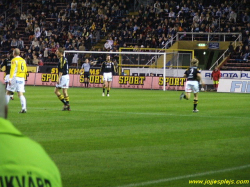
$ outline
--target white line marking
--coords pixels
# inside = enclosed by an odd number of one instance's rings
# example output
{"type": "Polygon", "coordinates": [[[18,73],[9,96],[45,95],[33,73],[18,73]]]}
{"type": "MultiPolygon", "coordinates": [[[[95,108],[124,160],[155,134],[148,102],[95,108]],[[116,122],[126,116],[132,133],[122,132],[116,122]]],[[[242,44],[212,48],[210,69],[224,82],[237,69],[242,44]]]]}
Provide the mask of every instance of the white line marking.
{"type": "MultiPolygon", "coordinates": [[[[249,165],[247,165],[236,167],[226,169],[211,171],[201,173],[193,174],[188,175],[180,176],[169,178],[162,179],[149,181],[138,183],[134,183],[126,185],[120,186],[117,187],[134,187],[150,185],[155,184],[166,182],[178,180],[190,178],[195,177],[203,176],[213,174],[227,172],[232,171],[239,170],[243,169],[248,168],[250,167],[250,163],[249,165]]],[[[188,185],[188,182],[187,183],[188,185]]]]}

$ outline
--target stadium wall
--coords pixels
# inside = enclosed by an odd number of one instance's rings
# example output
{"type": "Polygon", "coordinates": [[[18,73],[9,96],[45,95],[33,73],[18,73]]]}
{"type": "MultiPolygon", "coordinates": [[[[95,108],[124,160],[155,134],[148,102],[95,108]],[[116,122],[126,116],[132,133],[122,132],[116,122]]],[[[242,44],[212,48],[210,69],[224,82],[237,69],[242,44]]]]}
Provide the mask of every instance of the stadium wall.
{"type": "MultiPolygon", "coordinates": [[[[149,76],[113,76],[112,87],[113,88],[124,88],[145,89],[149,89],[162,90],[163,88],[163,77],[149,76]]],[[[58,75],[59,74],[51,73],[28,73],[27,76],[26,81],[26,85],[43,86],[55,86],[57,81],[58,75]]],[[[186,79],[182,77],[166,77],[166,90],[184,90],[186,79]]],[[[75,74],[70,74],[70,87],[84,87],[84,77],[83,75],[75,74]]],[[[102,80],[102,76],[100,75],[96,75],[92,74],[90,77],[90,87],[102,87],[103,82],[102,80]]],[[[4,78],[4,73],[0,71],[0,76],[4,78]]]]}
{"type": "MultiPolygon", "coordinates": [[[[123,76],[113,76],[112,87],[115,88],[127,88],[144,89],[148,89],[163,90],[163,76],[143,76],[139,74],[136,76],[125,75],[123,76]]],[[[230,89],[226,87],[237,82],[225,82],[224,84],[224,79],[236,81],[248,81],[242,84],[242,91],[249,93],[248,90],[250,90],[250,71],[221,71],[221,77],[220,85],[227,86],[222,89],[230,90],[230,92],[234,90],[234,92],[238,92],[239,82],[234,88],[236,89],[230,89]]],[[[57,68],[50,68],[50,72],[38,73],[34,73],[30,72],[27,74],[26,85],[43,86],[55,86],[57,79],[58,75],[57,68]]],[[[167,74],[166,81],[166,90],[184,90],[186,79],[182,77],[183,73],[183,70],[179,70],[181,71],[173,74],[167,74]]],[[[84,79],[83,75],[80,75],[80,70],[75,68],[71,68],[69,72],[70,72],[70,87],[84,87],[84,79]]],[[[91,69],[90,74],[91,74],[90,79],[90,87],[102,87],[102,77],[99,69],[91,69]]],[[[213,83],[211,79],[211,75],[212,71],[202,71],[203,82],[207,85],[212,85],[213,83]]],[[[0,72],[0,77],[4,77],[4,72],[0,72]]],[[[4,83],[3,79],[0,80],[4,83]]]]}

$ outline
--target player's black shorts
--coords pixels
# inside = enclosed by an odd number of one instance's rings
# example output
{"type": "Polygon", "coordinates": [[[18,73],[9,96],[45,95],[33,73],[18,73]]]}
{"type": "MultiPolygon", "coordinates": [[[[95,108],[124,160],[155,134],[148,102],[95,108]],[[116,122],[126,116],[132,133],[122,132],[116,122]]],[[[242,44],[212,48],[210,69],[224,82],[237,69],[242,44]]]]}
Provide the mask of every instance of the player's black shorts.
{"type": "Polygon", "coordinates": [[[84,78],[89,78],[89,72],[84,72],[84,78]]]}

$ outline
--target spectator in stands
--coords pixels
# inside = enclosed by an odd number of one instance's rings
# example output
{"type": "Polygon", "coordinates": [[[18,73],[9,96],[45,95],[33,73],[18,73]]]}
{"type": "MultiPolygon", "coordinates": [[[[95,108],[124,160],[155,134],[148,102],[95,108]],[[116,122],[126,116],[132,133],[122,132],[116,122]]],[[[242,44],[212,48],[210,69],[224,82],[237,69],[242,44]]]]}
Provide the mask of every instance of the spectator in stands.
{"type": "Polygon", "coordinates": [[[114,42],[112,38],[113,37],[109,37],[109,41],[108,39],[104,45],[105,49],[107,50],[111,50],[113,48],[113,44],[114,42]]]}
{"type": "Polygon", "coordinates": [[[33,41],[32,40],[31,45],[35,47],[39,47],[39,42],[37,38],[35,37],[33,41]]]}
{"type": "MultiPolygon", "coordinates": [[[[4,36],[5,39],[8,40],[11,38],[11,33],[12,32],[8,31],[7,32],[4,36]]],[[[7,29],[7,28],[6,27],[6,29],[7,29]]]]}
{"type": "Polygon", "coordinates": [[[250,34],[249,37],[244,41],[244,45],[246,45],[250,46],[250,34]]]}
{"type": "Polygon", "coordinates": [[[40,52],[44,51],[44,50],[46,46],[45,40],[44,42],[42,38],[40,38],[39,45],[39,51],[42,51],[40,52]]]}
{"type": "Polygon", "coordinates": [[[237,17],[237,15],[235,11],[233,10],[231,10],[229,16],[229,21],[234,22],[232,23],[236,23],[237,17]]]}
{"type": "Polygon", "coordinates": [[[156,1],[154,4],[154,11],[157,16],[161,11],[161,6],[159,2],[160,1],[156,1]]]}
{"type": "Polygon", "coordinates": [[[21,50],[25,49],[24,48],[24,42],[21,37],[20,37],[18,41],[17,42],[17,48],[19,48],[21,50]]]}
{"type": "Polygon", "coordinates": [[[243,44],[240,42],[237,46],[235,50],[235,54],[237,59],[240,59],[243,54],[243,44]]]}
{"type": "Polygon", "coordinates": [[[24,52],[26,56],[26,52],[27,54],[29,49],[30,49],[28,45],[26,45],[23,51],[24,51],[24,52]]]}
{"type": "MultiPolygon", "coordinates": [[[[85,1],[80,4],[76,1],[74,2],[80,5],[76,7],[77,14],[75,10],[72,15],[68,15],[65,10],[57,11],[53,6],[51,1],[50,5],[39,2],[35,4],[30,4],[30,10],[27,11],[27,22],[33,29],[36,24],[41,28],[46,28],[51,29],[51,34],[52,38],[47,37],[47,43],[52,39],[56,39],[54,35],[61,34],[57,37],[62,44],[69,38],[72,39],[72,34],[74,33],[79,29],[81,33],[84,25],[87,35],[91,35],[90,28],[94,25],[93,31],[100,29],[102,29],[101,36],[103,36],[112,29],[116,33],[117,29],[127,32],[137,23],[137,31],[133,35],[122,37],[124,42],[119,41],[119,35],[114,36],[113,39],[118,38],[119,46],[123,46],[127,39],[130,38],[134,43],[138,43],[138,39],[141,33],[145,36],[147,36],[148,32],[145,25],[149,23],[156,23],[152,26],[156,29],[149,33],[151,35],[149,43],[151,43],[152,38],[155,37],[158,43],[160,37],[164,38],[165,37],[155,33],[158,26],[162,27],[166,36],[170,30],[166,29],[169,27],[173,28],[178,27],[177,31],[190,27],[189,23],[191,23],[195,13],[199,15],[203,14],[206,16],[200,20],[200,15],[197,24],[192,31],[201,31],[205,24],[205,32],[208,32],[208,25],[212,23],[213,24],[210,28],[211,32],[216,30],[218,25],[225,29],[229,17],[229,13],[224,13],[225,11],[230,12],[230,8],[237,10],[229,2],[222,5],[217,3],[211,3],[215,7],[212,7],[213,11],[209,10],[209,8],[204,9],[207,5],[203,2],[192,2],[183,0],[180,4],[172,1],[162,4],[162,1],[158,0],[161,9],[167,9],[168,12],[173,11],[175,17],[180,9],[187,9],[188,12],[183,11],[184,20],[182,24],[181,19],[173,19],[166,16],[166,18],[163,22],[159,18],[155,17],[154,6],[148,6],[142,8],[146,10],[140,10],[139,15],[134,17],[129,21],[128,16],[121,19],[120,24],[115,24],[123,12],[127,12],[129,4],[113,1],[109,1],[107,4],[104,0],[99,4],[95,5],[92,1],[85,1]],[[45,25],[46,21],[46,16],[49,17],[54,16],[48,11],[52,11],[56,10],[58,24],[53,24],[55,21],[50,21],[49,25],[45,25]],[[215,17],[220,17],[223,22],[219,24],[216,19],[210,18],[216,14],[216,9],[222,14],[215,17]],[[78,14],[85,20],[81,23],[76,22],[78,14]],[[38,11],[45,10],[39,16],[35,15],[37,9],[38,11]],[[64,34],[62,39],[61,33],[69,31],[69,37],[64,34]],[[204,24],[202,28],[199,28],[200,24],[204,24]],[[186,19],[186,25],[182,25],[186,19]],[[66,17],[68,16],[74,16],[72,17],[66,17]],[[110,12],[109,10],[114,10],[110,12]]],[[[92,34],[90,46],[84,35],[84,41],[80,41],[83,44],[91,47],[86,47],[91,49],[95,31],[92,34]]],[[[9,25],[15,29],[16,19],[12,19],[9,25]]],[[[175,34],[177,32],[175,31],[171,29],[171,34],[175,34]]],[[[238,14],[239,19],[243,19],[242,15],[238,14]]],[[[78,41],[76,42],[77,49],[79,47],[78,41]]],[[[44,38],[44,34],[41,34],[40,38],[44,38]]],[[[34,33],[35,29],[29,31],[34,33]]],[[[243,41],[248,38],[246,35],[243,41]]],[[[27,34],[27,29],[25,29],[26,36],[27,34]]],[[[69,2],[69,11],[71,8],[69,2]]],[[[228,27],[231,29],[231,23],[228,27]]],[[[145,45],[148,45],[145,40],[145,45]]],[[[6,32],[8,30],[6,26],[6,32]]],[[[243,30],[239,31],[243,33],[243,30]]],[[[228,32],[227,28],[226,32],[228,32]]]]}
{"type": "Polygon", "coordinates": [[[39,38],[41,35],[41,33],[39,29],[36,29],[35,32],[34,36],[35,34],[35,38],[39,38]]]}
{"type": "Polygon", "coordinates": [[[250,35],[250,34],[249,30],[245,30],[247,31],[244,31],[242,35],[243,39],[243,41],[249,37],[250,35]]]}
{"type": "Polygon", "coordinates": [[[91,42],[90,34],[89,36],[85,36],[84,41],[86,50],[90,50],[92,45],[91,42]]]}
{"type": "Polygon", "coordinates": [[[244,29],[249,31],[250,29],[250,20],[248,24],[247,22],[246,29],[244,29]]]}
{"type": "Polygon", "coordinates": [[[15,38],[14,37],[11,41],[11,48],[16,48],[17,46],[17,42],[15,38]]]}
{"type": "Polygon", "coordinates": [[[20,20],[26,20],[27,18],[27,14],[26,16],[25,12],[22,12],[21,17],[20,15],[20,20]]]}
{"type": "Polygon", "coordinates": [[[75,53],[72,60],[72,64],[77,65],[78,63],[79,58],[78,57],[78,53],[75,53]]]}
{"type": "Polygon", "coordinates": [[[25,57],[25,60],[27,64],[28,65],[32,65],[33,63],[32,62],[32,58],[31,60],[30,56],[26,56],[25,54],[26,59],[25,57]]]}
{"type": "Polygon", "coordinates": [[[48,62],[47,61],[49,55],[49,51],[47,47],[46,47],[44,51],[43,57],[44,57],[43,61],[44,59],[44,62],[48,62]]]}
{"type": "Polygon", "coordinates": [[[38,65],[39,61],[36,55],[33,55],[32,65],[33,64],[34,65],[38,65]]]}
{"type": "Polygon", "coordinates": [[[31,27],[29,27],[29,41],[32,41],[34,38],[35,37],[33,28],[31,27]]]}
{"type": "Polygon", "coordinates": [[[71,4],[71,10],[76,11],[77,5],[77,4],[76,0],[73,0],[71,4]]]}
{"type": "Polygon", "coordinates": [[[250,50],[248,45],[246,45],[243,49],[243,53],[242,57],[243,55],[243,60],[246,61],[247,61],[250,54],[250,50]]]}
{"type": "MultiPolygon", "coordinates": [[[[38,23],[36,23],[34,27],[34,31],[38,31],[37,30],[40,32],[41,30],[39,26],[38,27],[38,23]]],[[[34,32],[34,34],[35,34],[35,33],[34,32]]]]}
{"type": "Polygon", "coordinates": [[[199,14],[197,13],[195,13],[195,16],[193,18],[193,23],[199,23],[200,19],[199,14]]]}
{"type": "Polygon", "coordinates": [[[244,16],[242,17],[242,21],[245,25],[246,24],[250,22],[250,17],[247,12],[244,12],[244,16]]]}
{"type": "Polygon", "coordinates": [[[47,37],[50,37],[52,34],[52,30],[51,29],[47,31],[47,37]]]}
{"type": "Polygon", "coordinates": [[[228,52],[229,56],[230,54],[234,54],[235,52],[233,44],[233,42],[230,42],[230,44],[228,48],[228,52]]]}
{"type": "Polygon", "coordinates": [[[175,13],[171,7],[170,10],[168,17],[171,18],[175,18],[175,13]]]}
{"type": "Polygon", "coordinates": [[[237,30],[237,32],[243,33],[244,36],[245,30],[244,32],[241,26],[238,26],[236,30],[237,30]]]}

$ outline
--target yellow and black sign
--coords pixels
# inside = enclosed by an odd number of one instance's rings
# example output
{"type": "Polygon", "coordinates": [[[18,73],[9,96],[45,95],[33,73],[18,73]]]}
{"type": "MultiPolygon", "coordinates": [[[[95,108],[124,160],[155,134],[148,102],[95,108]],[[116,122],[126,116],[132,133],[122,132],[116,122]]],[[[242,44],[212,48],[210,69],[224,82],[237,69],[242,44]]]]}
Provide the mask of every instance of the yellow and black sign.
{"type": "MultiPolygon", "coordinates": [[[[99,75],[100,73],[100,68],[91,68],[89,72],[90,72],[90,75],[99,75]]],[[[81,72],[80,70],[82,69],[73,68],[69,68],[69,74],[80,74],[81,72]]],[[[51,67],[50,72],[39,71],[42,73],[47,73],[58,74],[58,68],[52,68],[51,67]]]]}
{"type": "MultiPolygon", "coordinates": [[[[97,75],[91,75],[89,78],[89,82],[93,84],[103,84],[103,80],[101,76],[97,75]]],[[[84,83],[85,81],[84,80],[84,76],[82,75],[80,75],[80,83],[84,83]]]]}
{"type": "Polygon", "coordinates": [[[27,72],[34,73],[38,72],[37,71],[38,66],[27,66],[27,72]]]}
{"type": "MultiPolygon", "coordinates": [[[[184,86],[185,81],[186,83],[186,78],[171,77],[167,77],[165,78],[166,84],[166,85],[173,86],[184,86]]],[[[164,79],[163,77],[159,77],[159,85],[162,86],[163,86],[164,79]]]]}
{"type": "Polygon", "coordinates": [[[42,82],[57,82],[58,76],[58,74],[42,74],[42,79],[41,77],[42,82]]]}
{"type": "Polygon", "coordinates": [[[129,83],[131,85],[144,85],[144,81],[146,80],[145,76],[119,76],[119,84],[125,84],[129,83]]]}

